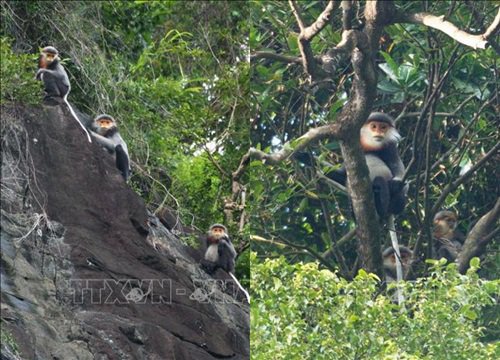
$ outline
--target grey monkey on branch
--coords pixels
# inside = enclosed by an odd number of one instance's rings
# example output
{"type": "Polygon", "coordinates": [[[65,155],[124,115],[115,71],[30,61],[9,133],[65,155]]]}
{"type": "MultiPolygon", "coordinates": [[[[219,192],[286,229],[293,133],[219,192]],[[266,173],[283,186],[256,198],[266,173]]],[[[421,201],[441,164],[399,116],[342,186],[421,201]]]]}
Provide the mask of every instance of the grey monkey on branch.
{"type": "Polygon", "coordinates": [[[101,114],[95,118],[92,124],[93,129],[90,132],[95,141],[106,149],[111,154],[115,155],[116,166],[121,173],[126,182],[130,175],[130,162],[128,148],[125,142],[119,133],[115,120],[112,116],[105,114],[101,114]]]}
{"type": "MultiPolygon", "coordinates": [[[[404,210],[408,188],[403,182],[404,166],[399,155],[397,148],[397,143],[401,137],[394,125],[394,120],[389,115],[378,112],[372,112],[361,129],[360,134],[360,142],[365,155],[366,162],[369,170],[369,175],[372,182],[372,186],[377,214],[382,218],[386,218],[390,215],[396,215],[400,213],[404,210]]],[[[338,183],[345,186],[347,178],[345,166],[328,174],[327,176],[338,183]]]]}
{"type": "Polygon", "coordinates": [[[465,236],[457,229],[458,222],[458,218],[455,212],[447,210],[441,210],[434,216],[433,223],[434,224],[433,235],[434,239],[439,243],[438,250],[438,259],[443,257],[450,261],[455,261],[462,249],[462,245],[465,240],[465,236]]]}
{"type": "Polygon", "coordinates": [[[71,114],[79,124],[86,134],[88,141],[92,142],[91,138],[87,130],[78,117],[67,99],[69,93],[71,88],[68,76],[64,68],[59,61],[59,52],[55,47],[47,46],[42,49],[39,59],[39,68],[36,74],[35,79],[43,81],[44,85],[45,95],[44,101],[49,104],[59,104],[61,98],[68,107],[71,114]]]}

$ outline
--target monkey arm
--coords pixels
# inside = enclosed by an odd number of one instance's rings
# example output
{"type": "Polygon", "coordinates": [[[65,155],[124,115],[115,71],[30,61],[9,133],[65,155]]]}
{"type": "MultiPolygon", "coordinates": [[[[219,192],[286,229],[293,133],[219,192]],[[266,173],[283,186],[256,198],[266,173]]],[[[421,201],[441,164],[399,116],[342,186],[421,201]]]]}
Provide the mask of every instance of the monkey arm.
{"type": "Polygon", "coordinates": [[[392,173],[394,178],[401,179],[403,178],[405,170],[404,164],[402,162],[398,152],[397,147],[394,145],[387,150],[388,156],[383,160],[385,160],[387,165],[390,169],[392,173]]]}
{"type": "Polygon", "coordinates": [[[233,258],[234,258],[238,255],[237,254],[229,238],[225,238],[227,239],[221,239],[219,246],[225,246],[228,250],[233,258]]]}
{"type": "Polygon", "coordinates": [[[57,70],[52,70],[43,68],[39,68],[36,74],[36,78],[38,79],[40,78],[42,73],[46,73],[51,75],[55,77],[56,78],[63,79],[64,77],[62,73],[61,75],[61,72],[57,70]]]}
{"type": "Polygon", "coordinates": [[[114,153],[115,151],[116,144],[111,140],[101,135],[94,132],[95,131],[90,130],[90,133],[93,138],[102,146],[106,148],[108,150],[114,153]]]}

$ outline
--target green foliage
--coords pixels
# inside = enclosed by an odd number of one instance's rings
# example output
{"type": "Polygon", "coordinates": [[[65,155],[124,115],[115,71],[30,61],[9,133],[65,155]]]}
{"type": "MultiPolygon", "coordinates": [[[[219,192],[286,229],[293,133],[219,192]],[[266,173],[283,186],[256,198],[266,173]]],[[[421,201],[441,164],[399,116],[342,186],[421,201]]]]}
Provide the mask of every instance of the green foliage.
{"type": "Polygon", "coordinates": [[[0,37],[0,44],[1,72],[1,82],[0,87],[1,91],[0,100],[2,104],[6,101],[11,101],[29,103],[34,104],[38,102],[42,94],[40,82],[35,80],[36,66],[36,58],[31,55],[14,53],[11,46],[11,41],[5,37],[0,37]]]}
{"type": "Polygon", "coordinates": [[[478,318],[486,305],[493,305],[500,290],[500,282],[480,280],[476,274],[477,266],[470,270],[466,276],[460,275],[453,264],[445,268],[439,263],[435,263],[431,277],[403,284],[406,298],[406,308],[402,310],[391,301],[391,295],[380,291],[378,278],[363,271],[350,283],[327,270],[321,270],[316,263],[299,263],[291,265],[282,258],[258,262],[254,252],[251,258],[252,274],[251,283],[253,297],[251,307],[251,349],[254,359],[457,359],[494,359],[500,348],[498,342],[487,344],[480,341],[483,330],[478,325],[478,318]]]}
{"type": "Polygon", "coordinates": [[[178,195],[184,205],[184,209],[189,209],[196,214],[201,214],[197,223],[201,229],[207,229],[213,222],[222,222],[223,219],[219,209],[221,205],[214,201],[221,190],[221,181],[217,172],[210,161],[206,156],[201,155],[193,158],[187,157],[178,162],[178,166],[172,174],[175,180],[172,185],[172,192],[178,195]]]}
{"type": "Polygon", "coordinates": [[[1,339],[2,355],[4,352],[4,348],[8,349],[15,355],[19,355],[19,350],[18,345],[16,341],[12,335],[5,327],[2,323],[4,322],[0,320],[0,335],[1,339]]]}

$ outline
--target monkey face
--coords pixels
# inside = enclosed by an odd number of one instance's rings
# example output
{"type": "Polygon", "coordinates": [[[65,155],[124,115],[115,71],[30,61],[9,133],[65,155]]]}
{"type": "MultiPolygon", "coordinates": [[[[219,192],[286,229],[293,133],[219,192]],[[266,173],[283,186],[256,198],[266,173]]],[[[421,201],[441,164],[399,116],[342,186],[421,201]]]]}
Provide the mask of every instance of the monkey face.
{"type": "Polygon", "coordinates": [[[433,235],[438,238],[446,237],[452,235],[457,226],[457,219],[455,214],[449,211],[443,211],[436,214],[434,218],[434,230],[433,235]]]}
{"type": "Polygon", "coordinates": [[[97,121],[97,125],[99,128],[103,128],[108,129],[112,127],[113,127],[114,123],[111,119],[103,118],[102,118],[97,121]]]}
{"type": "Polygon", "coordinates": [[[389,125],[383,122],[375,121],[371,121],[373,122],[368,123],[368,126],[372,135],[373,139],[377,141],[382,141],[385,137],[385,135],[389,128],[389,125]]]}
{"type": "Polygon", "coordinates": [[[220,240],[221,239],[226,236],[225,230],[223,228],[219,227],[214,227],[209,231],[208,236],[210,243],[218,243],[220,240]]]}
{"type": "MultiPolygon", "coordinates": [[[[411,265],[412,261],[413,252],[407,248],[405,247],[401,247],[400,250],[401,259],[401,263],[404,269],[406,269],[411,265]]],[[[392,251],[391,253],[384,256],[383,262],[385,267],[388,268],[396,270],[396,255],[395,251],[392,251]]]]}
{"type": "Polygon", "coordinates": [[[389,144],[392,143],[398,143],[400,136],[396,129],[385,122],[375,121],[370,121],[364,125],[361,129],[360,134],[360,139],[362,147],[364,151],[377,151],[381,150],[389,144]]]}
{"type": "Polygon", "coordinates": [[[52,64],[54,61],[58,59],[58,55],[53,53],[47,52],[42,52],[40,56],[40,63],[41,67],[45,68],[52,64]]]}

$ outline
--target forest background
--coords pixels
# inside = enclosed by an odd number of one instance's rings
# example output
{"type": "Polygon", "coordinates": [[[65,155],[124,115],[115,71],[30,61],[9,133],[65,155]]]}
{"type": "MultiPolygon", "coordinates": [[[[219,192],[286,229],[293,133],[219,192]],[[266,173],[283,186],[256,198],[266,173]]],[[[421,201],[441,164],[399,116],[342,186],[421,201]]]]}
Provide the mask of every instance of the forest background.
{"type": "MultiPolygon", "coordinates": [[[[173,210],[181,223],[201,233],[214,221],[228,224],[238,251],[237,274],[245,286],[250,286],[249,268],[252,274],[252,354],[257,358],[358,358],[458,359],[491,358],[499,351],[498,277],[500,262],[499,241],[491,241],[480,260],[474,260],[467,276],[461,275],[456,266],[437,261],[421,261],[418,271],[427,278],[406,284],[407,311],[396,316],[397,308],[379,288],[377,276],[360,271],[357,237],[344,237],[355,228],[347,196],[323,183],[316,170],[293,158],[273,165],[256,159],[247,162],[245,171],[234,176],[250,146],[268,153],[279,151],[308,130],[334,121],[350,97],[354,74],[349,59],[339,58],[324,84],[312,83],[298,61],[277,61],[257,54],[272,51],[293,60],[300,56],[299,28],[287,2],[272,1],[228,2],[132,2],[51,2],[2,2],[1,56],[2,66],[1,102],[39,103],[42,86],[33,80],[39,47],[51,44],[59,48],[72,84],[70,103],[91,116],[106,112],[116,117],[131,154],[133,175],[129,183],[154,212],[166,207],[173,210]]],[[[418,243],[426,259],[433,256],[430,236],[433,206],[455,210],[460,216],[460,230],[466,234],[494,205],[498,197],[498,152],[455,186],[454,181],[497,146],[499,139],[498,57],[493,47],[474,51],[439,32],[414,24],[396,24],[386,27],[376,59],[378,82],[373,110],[381,110],[394,116],[403,139],[399,147],[404,164],[416,163],[408,172],[409,200],[405,212],[396,219],[401,243],[413,247],[418,243]]],[[[461,29],[482,34],[499,10],[488,1],[397,1],[399,11],[426,11],[446,17],[461,29]]],[[[331,24],[309,44],[315,53],[324,53],[341,41],[342,18],[338,9],[331,24]]],[[[318,159],[340,164],[339,142],[329,138],[312,145],[306,150],[318,159]]],[[[312,23],[325,8],[325,1],[298,2],[306,23],[312,23]]],[[[184,236],[187,244],[196,244],[196,236],[184,236]]],[[[362,1],[356,17],[363,20],[362,1]]]]}

